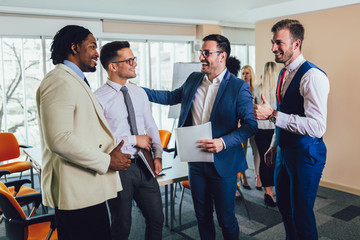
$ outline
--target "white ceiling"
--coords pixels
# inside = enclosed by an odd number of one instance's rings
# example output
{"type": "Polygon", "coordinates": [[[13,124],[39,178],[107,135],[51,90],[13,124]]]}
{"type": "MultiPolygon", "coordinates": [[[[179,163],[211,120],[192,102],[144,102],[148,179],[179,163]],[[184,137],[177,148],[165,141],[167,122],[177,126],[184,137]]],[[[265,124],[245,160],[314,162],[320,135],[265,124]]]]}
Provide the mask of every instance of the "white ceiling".
{"type": "Polygon", "coordinates": [[[295,14],[360,3],[360,0],[256,0],[154,0],[62,0],[58,1],[44,0],[0,0],[0,13],[41,15],[75,17],[114,20],[142,21],[193,24],[215,24],[227,26],[252,27],[255,22],[261,20],[295,14]]]}

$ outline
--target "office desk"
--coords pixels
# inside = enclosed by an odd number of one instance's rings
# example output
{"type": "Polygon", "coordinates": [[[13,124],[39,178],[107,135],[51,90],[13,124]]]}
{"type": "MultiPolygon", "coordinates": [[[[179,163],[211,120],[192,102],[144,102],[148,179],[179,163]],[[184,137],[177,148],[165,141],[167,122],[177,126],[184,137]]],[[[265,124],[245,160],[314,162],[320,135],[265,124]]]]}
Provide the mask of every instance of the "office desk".
{"type": "Polygon", "coordinates": [[[164,151],[163,156],[163,166],[164,168],[172,166],[171,168],[163,170],[165,175],[157,177],[157,180],[160,186],[165,186],[165,225],[168,226],[168,197],[170,197],[170,230],[173,230],[173,221],[175,217],[175,210],[174,208],[175,204],[173,195],[174,189],[174,184],[188,179],[188,164],[184,162],[180,162],[179,158],[177,156],[174,160],[173,154],[165,153],[164,151]],[[170,184],[170,192],[168,192],[168,187],[170,184]]]}
{"type": "Polygon", "coordinates": [[[41,165],[42,157],[41,148],[37,147],[33,148],[27,148],[23,149],[23,151],[26,155],[26,160],[29,160],[30,162],[31,167],[30,169],[31,185],[33,189],[34,187],[34,178],[33,173],[34,169],[36,170],[40,177],[41,173],[41,165]]]}
{"type": "MultiPolygon", "coordinates": [[[[171,167],[162,171],[166,174],[165,175],[157,177],[157,180],[160,186],[165,186],[165,225],[168,226],[168,198],[170,195],[170,229],[173,230],[173,221],[175,217],[175,210],[174,208],[175,204],[173,196],[174,189],[173,184],[183,181],[188,179],[188,164],[180,161],[178,157],[174,159],[172,153],[163,152],[163,167],[171,167]],[[168,185],[170,185],[170,193],[168,190],[168,185]]],[[[32,188],[34,183],[33,178],[33,169],[35,169],[40,177],[41,173],[42,157],[41,148],[37,147],[38,148],[28,148],[23,150],[26,155],[26,158],[30,161],[31,167],[31,174],[32,188]]]]}

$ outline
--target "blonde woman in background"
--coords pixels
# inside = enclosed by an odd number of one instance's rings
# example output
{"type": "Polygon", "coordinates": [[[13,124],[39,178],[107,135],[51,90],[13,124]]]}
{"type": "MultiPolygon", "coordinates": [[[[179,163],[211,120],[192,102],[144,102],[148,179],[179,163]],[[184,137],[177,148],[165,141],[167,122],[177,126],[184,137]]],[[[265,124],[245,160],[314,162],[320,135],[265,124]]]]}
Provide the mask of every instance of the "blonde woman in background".
{"type": "MultiPolygon", "coordinates": [[[[274,186],[274,166],[270,167],[265,164],[264,157],[265,152],[269,149],[274,132],[275,124],[267,120],[258,120],[258,128],[259,130],[255,136],[255,140],[259,152],[260,158],[260,175],[261,181],[265,191],[264,197],[264,201],[266,206],[275,207],[276,205],[272,191],[274,186]]],[[[275,62],[267,62],[264,67],[263,72],[261,76],[261,83],[257,86],[256,86],[253,94],[254,96],[254,104],[262,104],[261,94],[263,94],[269,102],[273,109],[276,109],[276,85],[278,73],[277,68],[275,62]]]]}
{"type": "MultiPolygon", "coordinates": [[[[247,154],[247,147],[248,141],[250,141],[250,145],[252,149],[253,154],[254,168],[256,175],[256,189],[258,190],[262,190],[262,187],[259,172],[260,159],[254,136],[252,136],[247,140],[243,142],[243,146],[245,154],[245,158],[247,154]]],[[[253,68],[249,65],[245,65],[241,70],[241,78],[250,84],[250,91],[252,95],[253,96],[255,80],[255,76],[253,68]]],[[[246,171],[242,172],[242,184],[244,188],[250,190],[251,188],[248,183],[247,178],[245,172],[246,171]]]]}

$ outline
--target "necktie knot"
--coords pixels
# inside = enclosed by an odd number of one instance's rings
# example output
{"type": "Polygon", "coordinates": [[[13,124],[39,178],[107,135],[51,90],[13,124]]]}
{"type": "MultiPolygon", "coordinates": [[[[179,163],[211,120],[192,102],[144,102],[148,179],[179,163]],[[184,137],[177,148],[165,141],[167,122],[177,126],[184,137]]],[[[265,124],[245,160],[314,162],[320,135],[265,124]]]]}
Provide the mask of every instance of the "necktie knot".
{"type": "Polygon", "coordinates": [[[124,86],[119,90],[123,92],[123,93],[127,93],[128,91],[127,87],[125,86],[124,86]]]}

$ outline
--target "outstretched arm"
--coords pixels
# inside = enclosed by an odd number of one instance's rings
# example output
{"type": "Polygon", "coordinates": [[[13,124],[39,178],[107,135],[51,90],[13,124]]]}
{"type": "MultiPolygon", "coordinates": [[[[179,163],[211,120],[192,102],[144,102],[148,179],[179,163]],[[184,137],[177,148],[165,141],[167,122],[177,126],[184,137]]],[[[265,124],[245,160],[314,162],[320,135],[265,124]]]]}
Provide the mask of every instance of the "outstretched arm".
{"type": "Polygon", "coordinates": [[[149,99],[149,101],[164,105],[174,105],[180,103],[181,103],[182,98],[182,94],[183,90],[182,85],[181,87],[172,91],[162,90],[155,90],[147,88],[143,88],[145,91],[149,99]]]}

